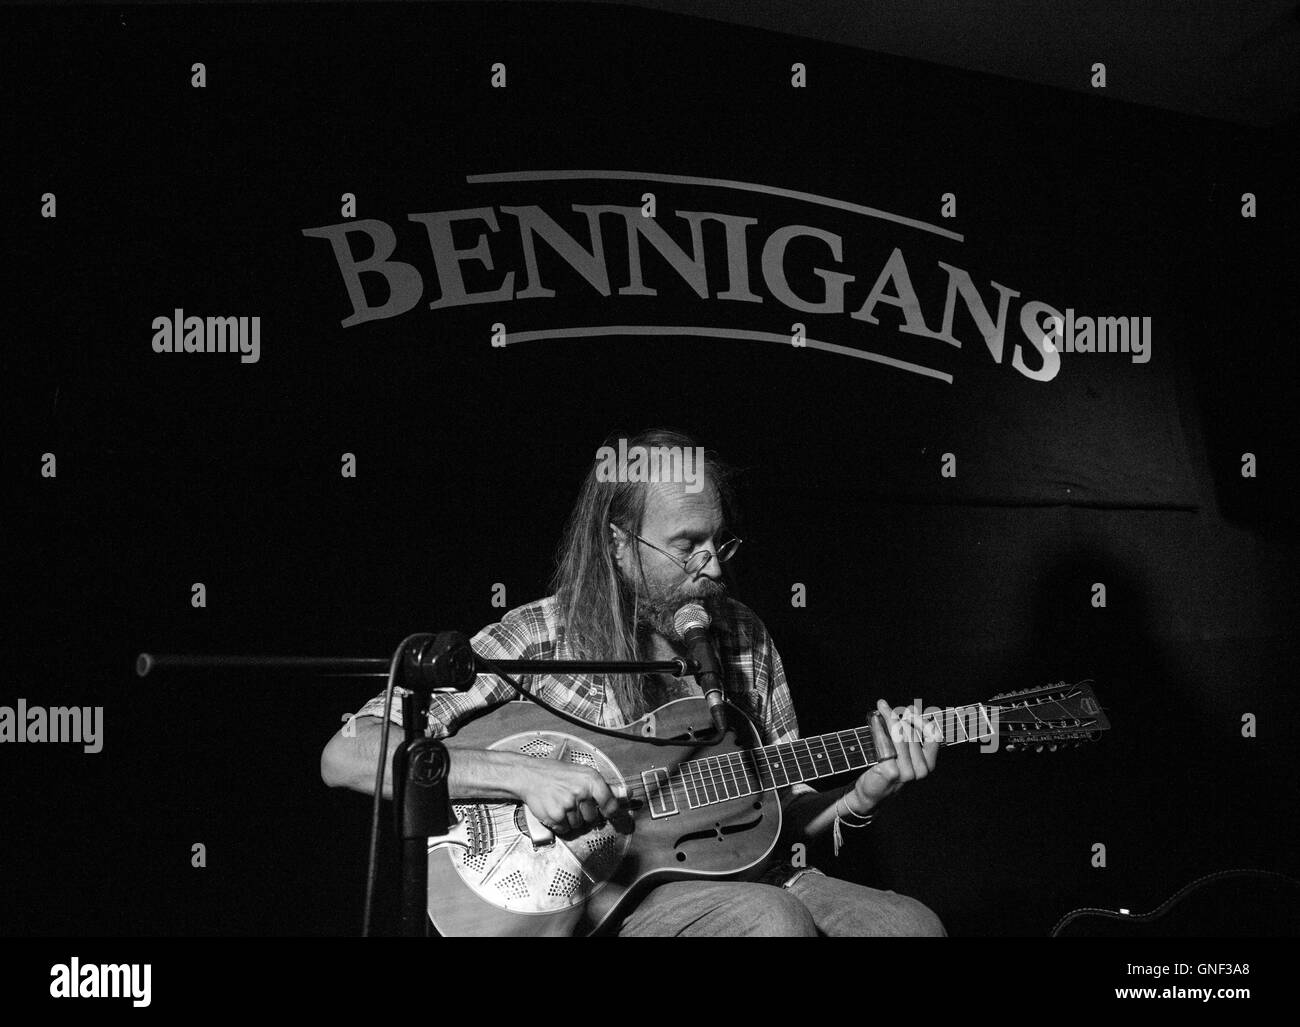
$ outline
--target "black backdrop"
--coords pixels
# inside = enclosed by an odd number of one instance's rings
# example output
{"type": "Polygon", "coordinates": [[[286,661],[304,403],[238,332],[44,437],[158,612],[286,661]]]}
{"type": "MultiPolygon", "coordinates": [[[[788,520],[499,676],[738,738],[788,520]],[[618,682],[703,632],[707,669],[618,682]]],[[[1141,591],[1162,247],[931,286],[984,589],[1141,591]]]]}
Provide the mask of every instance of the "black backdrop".
{"type": "MultiPolygon", "coordinates": [[[[609,430],[678,426],[748,469],[737,531],[750,541],[738,582],[783,652],[805,733],[857,723],[877,697],[948,705],[1060,679],[1094,678],[1116,728],[1078,752],[992,759],[950,749],[932,780],[906,789],[828,870],[923,898],[956,934],[1041,934],[1075,905],[1152,907],[1186,879],[1232,865],[1296,871],[1287,836],[1295,801],[1295,520],[1295,275],[1292,129],[1250,130],[678,16],[592,6],[448,6],[7,11],[9,222],[18,259],[8,344],[23,534],[14,541],[17,667],[0,701],[105,706],[105,750],[5,745],[5,933],[317,934],[355,932],[359,921],[367,802],[320,784],[319,749],[377,683],[201,673],[135,680],[138,650],[385,655],[410,630],[475,629],[499,617],[489,598],[500,581],[512,607],[545,594],[553,545],[586,463],[609,430]],[[992,280],[1064,309],[1154,318],[1152,362],[1111,355],[1068,358],[1053,382],[1034,382],[993,361],[971,322],[957,322],[962,349],[897,334],[898,310],[880,307],[881,324],[698,298],[655,256],[642,257],[658,296],[604,299],[540,244],[547,299],[429,311],[437,290],[427,240],[410,212],[538,203],[584,240],[574,203],[635,203],[656,191],[665,228],[688,247],[676,209],[732,212],[843,233],[856,310],[893,247],[903,250],[932,327],[943,308],[942,259],[967,269],[990,303],[992,280]],[[341,193],[398,233],[400,258],[421,268],[427,294],[409,314],[343,329],[351,308],[329,246],[302,230],[338,223],[341,193]],[[466,175],[554,168],[634,170],[745,181],[846,200],[939,224],[939,195],[958,195],[960,245],[793,201],[626,182],[471,185],[466,175]],[[519,331],[588,324],[685,324],[784,332],[795,319],[834,343],[941,361],[951,385],[831,353],[690,336],[558,340],[492,349],[487,326],[500,319],[519,331]],[[153,354],[150,322],[174,310],[262,316],[262,360],[153,354]],[[789,88],[792,62],[809,66],[809,89],[789,88]],[[957,454],[958,479],[938,477],[941,452],[957,454]],[[357,453],[358,478],[339,477],[340,453],[357,453]],[[508,66],[507,89],[488,88],[492,62],[508,66]],[[1243,451],[1258,455],[1259,478],[1238,474],[1243,451]],[[44,452],[57,454],[58,478],[38,477],[44,452]],[[44,192],[57,194],[58,218],[38,216],[44,192]],[[1259,218],[1239,216],[1246,191],[1259,196],[1259,218]],[[190,88],[192,62],[206,63],[207,88],[190,88]],[[208,586],[207,608],[190,607],[194,581],[208,586]],[[791,607],[792,583],[807,585],[808,607],[791,607]],[[1096,581],[1108,587],[1107,609],[1089,605],[1096,581]],[[207,846],[207,868],[190,867],[193,843],[207,846]],[[1258,738],[1240,736],[1245,712],[1258,717],[1258,738]]],[[[828,253],[791,247],[792,286],[812,297],[828,253]]],[[[477,268],[479,290],[522,268],[503,232],[494,273],[477,268]]],[[[615,290],[628,272],[610,255],[615,290]]]]}

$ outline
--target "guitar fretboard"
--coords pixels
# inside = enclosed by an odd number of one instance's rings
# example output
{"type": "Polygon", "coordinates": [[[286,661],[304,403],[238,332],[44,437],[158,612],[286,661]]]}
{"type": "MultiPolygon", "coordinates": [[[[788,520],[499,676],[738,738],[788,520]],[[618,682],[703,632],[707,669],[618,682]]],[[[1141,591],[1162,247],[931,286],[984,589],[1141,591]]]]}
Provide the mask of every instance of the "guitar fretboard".
{"type": "MultiPolygon", "coordinates": [[[[646,797],[653,815],[665,815],[683,807],[695,808],[865,768],[880,762],[870,726],[862,727],[686,761],[671,770],[659,769],[642,773],[646,797]]],[[[995,731],[984,704],[973,704],[923,714],[920,719],[938,731],[941,745],[987,740],[995,731]]]]}

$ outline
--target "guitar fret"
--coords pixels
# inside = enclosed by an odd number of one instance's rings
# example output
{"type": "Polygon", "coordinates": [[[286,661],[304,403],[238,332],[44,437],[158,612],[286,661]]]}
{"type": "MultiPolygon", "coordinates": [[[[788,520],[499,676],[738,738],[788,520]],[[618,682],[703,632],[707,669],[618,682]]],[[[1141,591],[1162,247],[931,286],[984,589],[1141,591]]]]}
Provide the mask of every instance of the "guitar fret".
{"type": "Polygon", "coordinates": [[[716,796],[711,794],[709,788],[709,782],[704,769],[700,760],[693,760],[688,765],[697,789],[701,806],[706,806],[715,801],[716,796]]]}
{"type": "Polygon", "coordinates": [[[690,761],[685,765],[692,781],[695,790],[697,794],[697,802],[700,807],[704,806],[708,804],[710,800],[706,789],[704,779],[698,766],[698,761],[690,761]]]}
{"type": "Polygon", "coordinates": [[[717,801],[725,801],[728,797],[725,779],[719,766],[716,757],[706,757],[704,760],[706,771],[710,776],[710,780],[717,794],[717,801]]]}
{"type": "Polygon", "coordinates": [[[744,765],[738,753],[728,753],[726,758],[738,796],[744,796],[749,794],[747,783],[744,772],[744,765]]]}
{"type": "Polygon", "coordinates": [[[773,747],[782,771],[786,778],[786,783],[793,783],[799,779],[797,763],[788,743],[779,743],[773,747]]]}
{"type": "Polygon", "coordinates": [[[781,787],[789,784],[790,782],[785,762],[782,757],[778,746],[772,746],[773,752],[765,750],[769,763],[769,767],[775,787],[781,787]]]}
{"type": "Polygon", "coordinates": [[[746,766],[742,752],[731,752],[726,757],[730,765],[739,796],[746,796],[753,793],[753,789],[750,785],[746,766]]]}
{"type": "Polygon", "coordinates": [[[723,768],[719,759],[715,756],[706,759],[718,792],[719,801],[726,801],[730,796],[727,787],[726,777],[723,768]]]}
{"type": "Polygon", "coordinates": [[[815,737],[807,740],[807,747],[812,758],[813,776],[818,778],[827,776],[833,772],[832,765],[825,745],[821,737],[815,737]]]}
{"type": "Polygon", "coordinates": [[[863,729],[856,728],[846,732],[852,736],[848,748],[848,754],[851,760],[858,761],[853,764],[855,768],[866,766],[874,755],[874,742],[868,748],[862,741],[861,733],[863,729]]]}
{"type": "Polygon", "coordinates": [[[728,754],[726,758],[732,773],[738,796],[744,796],[750,794],[747,783],[744,764],[740,754],[734,752],[728,754]]]}
{"type": "Polygon", "coordinates": [[[691,762],[692,771],[700,797],[700,806],[706,806],[716,800],[716,795],[710,795],[709,780],[699,759],[691,762]]]}
{"type": "Polygon", "coordinates": [[[757,763],[752,750],[742,750],[738,755],[741,764],[745,775],[747,794],[753,794],[764,790],[757,763]]]}
{"type": "Polygon", "coordinates": [[[742,793],[735,774],[734,765],[730,758],[730,754],[723,754],[719,756],[719,765],[722,771],[727,788],[727,793],[729,798],[739,797],[742,793]]]}
{"type": "Polygon", "coordinates": [[[836,774],[848,770],[853,765],[849,763],[849,754],[844,748],[844,738],[840,737],[840,732],[836,732],[831,735],[822,735],[823,740],[829,742],[826,749],[827,753],[831,759],[831,766],[835,768],[836,774]]]}
{"type": "Polygon", "coordinates": [[[701,780],[706,798],[706,804],[712,804],[719,801],[717,792],[716,781],[713,776],[707,758],[694,761],[701,780]]]}
{"type": "Polygon", "coordinates": [[[824,737],[831,740],[834,744],[834,748],[827,748],[837,773],[850,770],[853,766],[845,746],[842,732],[838,732],[824,737]]]}
{"type": "Polygon", "coordinates": [[[838,773],[849,769],[847,759],[842,740],[837,733],[820,736],[831,768],[831,773],[838,773]]]}
{"type": "Polygon", "coordinates": [[[816,777],[811,754],[807,740],[798,739],[790,743],[802,780],[810,780],[816,777]]]}
{"type": "Polygon", "coordinates": [[[726,769],[720,757],[715,756],[707,758],[714,778],[718,782],[720,799],[724,801],[732,797],[728,784],[726,769]]]}
{"type": "Polygon", "coordinates": [[[798,765],[791,752],[789,743],[775,745],[774,747],[781,772],[785,779],[785,783],[790,784],[803,778],[796,778],[792,775],[798,772],[798,765]]]}
{"type": "Polygon", "coordinates": [[[678,767],[678,775],[682,782],[686,793],[687,805],[693,809],[697,808],[701,805],[695,783],[690,772],[689,764],[684,764],[678,767]]]}

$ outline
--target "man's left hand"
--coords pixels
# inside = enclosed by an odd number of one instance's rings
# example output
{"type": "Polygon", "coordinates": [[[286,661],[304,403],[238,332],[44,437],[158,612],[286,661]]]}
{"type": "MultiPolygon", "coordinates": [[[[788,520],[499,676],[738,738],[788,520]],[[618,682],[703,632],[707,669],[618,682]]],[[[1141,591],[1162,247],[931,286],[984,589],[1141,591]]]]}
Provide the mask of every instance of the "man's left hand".
{"type": "Polygon", "coordinates": [[[908,782],[926,777],[935,767],[939,745],[938,725],[917,718],[913,707],[904,708],[901,719],[883,699],[878,701],[879,718],[873,716],[871,722],[877,755],[894,751],[895,757],[877,763],[861,775],[843,799],[852,812],[865,814],[908,782]]]}

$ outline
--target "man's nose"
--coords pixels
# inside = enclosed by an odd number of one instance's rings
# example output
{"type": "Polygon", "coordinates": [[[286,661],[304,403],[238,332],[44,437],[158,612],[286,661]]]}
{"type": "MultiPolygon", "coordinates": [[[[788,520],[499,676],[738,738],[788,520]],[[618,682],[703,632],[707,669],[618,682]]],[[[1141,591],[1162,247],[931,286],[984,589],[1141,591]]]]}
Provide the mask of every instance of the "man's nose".
{"type": "Polygon", "coordinates": [[[705,566],[699,573],[698,578],[707,578],[713,581],[719,581],[722,575],[721,564],[717,558],[716,548],[711,543],[706,547],[712,556],[707,562],[705,566]]]}

